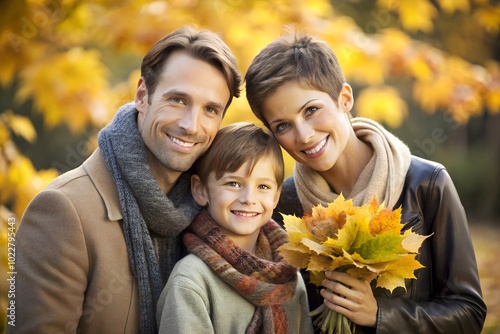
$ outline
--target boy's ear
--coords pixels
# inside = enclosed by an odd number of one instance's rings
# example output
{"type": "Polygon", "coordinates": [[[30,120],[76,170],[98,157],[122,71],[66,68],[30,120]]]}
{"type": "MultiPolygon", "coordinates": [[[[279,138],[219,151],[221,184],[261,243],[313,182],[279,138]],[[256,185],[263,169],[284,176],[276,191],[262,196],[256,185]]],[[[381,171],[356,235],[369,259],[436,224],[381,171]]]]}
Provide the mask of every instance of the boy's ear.
{"type": "Polygon", "coordinates": [[[344,83],[340,92],[338,100],[338,105],[344,112],[349,113],[352,108],[354,103],[354,99],[351,86],[349,84],[345,83],[344,83]]]}
{"type": "Polygon", "coordinates": [[[279,186],[275,195],[274,204],[274,209],[275,209],[279,201],[281,193],[282,187],[283,186],[279,186]]]}
{"type": "Polygon", "coordinates": [[[191,189],[192,195],[198,205],[202,206],[206,206],[208,203],[208,198],[203,185],[199,176],[195,174],[194,173],[191,177],[191,189]]]}

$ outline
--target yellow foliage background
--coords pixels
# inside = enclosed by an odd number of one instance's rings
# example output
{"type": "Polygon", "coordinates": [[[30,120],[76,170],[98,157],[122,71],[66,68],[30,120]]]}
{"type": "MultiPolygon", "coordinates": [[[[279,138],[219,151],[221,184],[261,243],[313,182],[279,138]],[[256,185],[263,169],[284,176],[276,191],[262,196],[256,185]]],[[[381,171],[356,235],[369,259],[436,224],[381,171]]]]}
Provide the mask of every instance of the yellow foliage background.
{"type": "MultiPolygon", "coordinates": [[[[98,129],[111,119],[118,106],[132,99],[139,74],[140,60],[152,44],[172,30],[182,25],[191,24],[219,32],[238,58],[240,70],[244,74],[254,56],[282,32],[285,24],[294,24],[327,41],[335,51],[350,83],[356,86],[355,114],[372,118],[394,128],[399,127],[410,112],[410,102],[426,113],[432,114],[438,111],[448,113],[459,123],[466,123],[471,118],[485,113],[494,114],[500,112],[500,64],[488,59],[474,63],[447,53],[426,41],[425,35],[432,34],[440,18],[467,17],[465,24],[481,32],[482,36],[497,36],[500,29],[500,5],[488,0],[372,0],[361,25],[346,13],[336,9],[365,6],[367,1],[284,0],[268,1],[218,0],[119,1],[115,0],[18,0],[2,2],[0,10],[0,74],[1,96],[14,87],[11,105],[0,104],[0,259],[0,333],[5,329],[7,255],[7,219],[13,217],[18,222],[31,198],[59,174],[57,169],[37,170],[30,159],[18,147],[19,140],[34,144],[38,134],[30,118],[17,112],[18,107],[29,102],[33,112],[42,117],[44,129],[50,130],[63,125],[76,135],[89,128],[98,129]]],[[[225,124],[243,120],[257,121],[250,110],[244,96],[235,100],[224,120],[225,124]]],[[[291,174],[294,161],[286,155],[287,176],[291,174]]],[[[95,143],[90,138],[87,144],[90,152],[95,143]]]]}

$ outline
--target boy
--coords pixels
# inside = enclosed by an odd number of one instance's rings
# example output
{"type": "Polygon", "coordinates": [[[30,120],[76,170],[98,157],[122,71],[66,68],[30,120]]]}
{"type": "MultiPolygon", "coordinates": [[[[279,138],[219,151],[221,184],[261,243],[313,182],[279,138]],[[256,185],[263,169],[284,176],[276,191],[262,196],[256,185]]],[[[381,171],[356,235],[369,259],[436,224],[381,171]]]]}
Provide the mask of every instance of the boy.
{"type": "Polygon", "coordinates": [[[268,130],[259,128],[250,123],[236,123],[220,129],[211,147],[196,164],[196,171],[191,180],[192,194],[198,204],[205,207],[185,232],[183,242],[190,253],[176,264],[159,300],[157,314],[160,333],[312,333],[312,323],[308,313],[307,298],[304,283],[297,270],[283,262],[276,249],[287,240],[286,233],[270,218],[277,204],[284,176],[284,166],[280,147],[268,130]]]}

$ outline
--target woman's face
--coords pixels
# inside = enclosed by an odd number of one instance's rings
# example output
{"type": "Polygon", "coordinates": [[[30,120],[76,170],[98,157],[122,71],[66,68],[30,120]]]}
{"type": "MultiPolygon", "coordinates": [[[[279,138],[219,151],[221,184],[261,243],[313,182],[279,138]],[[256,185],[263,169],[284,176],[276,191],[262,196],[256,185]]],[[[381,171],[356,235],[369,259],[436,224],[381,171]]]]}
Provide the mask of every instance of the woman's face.
{"type": "Polygon", "coordinates": [[[347,112],[352,108],[352,95],[350,86],[345,84],[336,103],[327,93],[309,88],[306,88],[295,81],[288,81],[281,86],[263,102],[263,115],[281,146],[297,161],[314,169],[320,173],[331,169],[343,153],[352,130],[347,112]]]}

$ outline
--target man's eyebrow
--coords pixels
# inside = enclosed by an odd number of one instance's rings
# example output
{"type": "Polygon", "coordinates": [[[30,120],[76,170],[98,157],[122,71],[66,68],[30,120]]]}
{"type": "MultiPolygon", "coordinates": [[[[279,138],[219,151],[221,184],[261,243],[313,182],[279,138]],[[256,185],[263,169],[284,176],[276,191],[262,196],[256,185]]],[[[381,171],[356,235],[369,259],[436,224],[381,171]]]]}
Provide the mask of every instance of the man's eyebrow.
{"type": "Polygon", "coordinates": [[[163,98],[171,95],[174,95],[182,97],[189,97],[189,96],[186,92],[175,89],[171,89],[166,91],[161,95],[163,98]]]}
{"type": "MultiPolygon", "coordinates": [[[[182,97],[187,99],[191,98],[189,94],[183,91],[176,89],[170,89],[165,92],[161,95],[163,99],[164,98],[165,98],[172,95],[182,97]]],[[[226,105],[219,102],[213,101],[209,101],[205,104],[214,108],[223,110],[225,109],[226,105]]]]}
{"type": "Polygon", "coordinates": [[[224,110],[225,109],[225,105],[221,104],[223,103],[213,101],[209,101],[207,104],[207,105],[212,107],[216,109],[224,110]]]}

